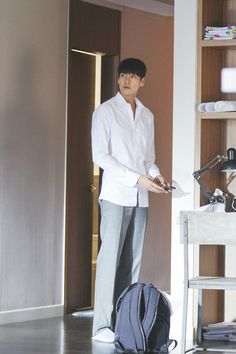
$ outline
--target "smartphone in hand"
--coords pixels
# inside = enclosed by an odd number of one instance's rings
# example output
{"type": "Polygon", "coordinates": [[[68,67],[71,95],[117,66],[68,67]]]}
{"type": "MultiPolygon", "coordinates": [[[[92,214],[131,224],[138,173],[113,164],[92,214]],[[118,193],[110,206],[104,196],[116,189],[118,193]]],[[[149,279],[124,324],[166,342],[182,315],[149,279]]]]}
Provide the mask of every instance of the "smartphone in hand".
{"type": "Polygon", "coordinates": [[[162,187],[164,188],[163,189],[167,191],[173,191],[171,190],[176,189],[176,187],[169,185],[171,186],[166,185],[162,187]]]}

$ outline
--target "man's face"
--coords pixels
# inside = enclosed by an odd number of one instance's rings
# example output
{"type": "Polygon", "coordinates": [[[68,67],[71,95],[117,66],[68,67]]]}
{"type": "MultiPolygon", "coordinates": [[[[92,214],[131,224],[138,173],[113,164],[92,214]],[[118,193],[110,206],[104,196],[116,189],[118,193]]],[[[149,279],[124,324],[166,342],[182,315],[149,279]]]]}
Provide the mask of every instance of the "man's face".
{"type": "Polygon", "coordinates": [[[140,88],[144,86],[145,79],[143,78],[141,79],[138,75],[129,73],[121,73],[118,79],[118,82],[119,90],[122,96],[127,97],[136,97],[137,94],[140,88]]]}

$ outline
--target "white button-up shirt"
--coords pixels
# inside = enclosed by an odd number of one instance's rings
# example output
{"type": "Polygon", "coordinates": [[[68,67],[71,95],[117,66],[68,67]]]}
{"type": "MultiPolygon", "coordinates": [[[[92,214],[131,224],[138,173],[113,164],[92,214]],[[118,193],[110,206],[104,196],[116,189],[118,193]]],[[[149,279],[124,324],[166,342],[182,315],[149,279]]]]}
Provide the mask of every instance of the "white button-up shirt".
{"type": "Polygon", "coordinates": [[[122,95],[118,92],[115,96],[110,99],[99,106],[93,114],[92,125],[92,150],[94,163],[104,170],[102,180],[101,192],[99,198],[123,206],[133,206],[148,207],[148,191],[138,186],[137,182],[140,176],[150,174],[153,178],[160,174],[159,168],[154,164],[155,160],[154,135],[154,117],[150,110],[147,108],[136,98],[136,107],[135,118],[130,104],[126,102],[122,95]]]}

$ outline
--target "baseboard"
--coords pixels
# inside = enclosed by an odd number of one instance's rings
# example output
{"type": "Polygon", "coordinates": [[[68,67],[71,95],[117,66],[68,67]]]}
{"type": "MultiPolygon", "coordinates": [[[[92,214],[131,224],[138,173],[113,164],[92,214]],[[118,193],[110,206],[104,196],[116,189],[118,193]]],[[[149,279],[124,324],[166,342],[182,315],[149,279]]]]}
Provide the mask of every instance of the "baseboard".
{"type": "Polygon", "coordinates": [[[54,317],[62,317],[64,314],[64,306],[62,305],[50,305],[52,306],[47,306],[31,308],[16,310],[6,311],[0,312],[0,325],[14,323],[28,321],[39,319],[49,318],[54,317]]]}

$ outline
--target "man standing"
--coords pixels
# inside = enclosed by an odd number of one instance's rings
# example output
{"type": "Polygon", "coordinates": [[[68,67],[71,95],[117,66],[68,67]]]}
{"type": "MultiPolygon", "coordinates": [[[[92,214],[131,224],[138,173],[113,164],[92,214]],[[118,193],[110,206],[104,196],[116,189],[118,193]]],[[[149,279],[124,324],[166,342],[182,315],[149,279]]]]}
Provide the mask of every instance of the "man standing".
{"type": "Polygon", "coordinates": [[[127,58],[120,63],[118,69],[118,83],[119,91],[115,96],[102,104],[94,111],[92,125],[92,150],[94,163],[104,170],[102,180],[101,192],[99,197],[101,209],[101,223],[100,232],[102,244],[97,259],[93,331],[93,340],[113,342],[114,338],[114,306],[118,297],[127,286],[138,281],[147,218],[148,198],[148,191],[156,193],[167,193],[163,187],[168,184],[162,176],[155,162],[154,131],[154,117],[150,110],[143,105],[136,97],[140,88],[144,87],[146,71],[146,66],[141,60],[133,58],[127,58]]]}

